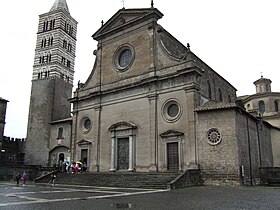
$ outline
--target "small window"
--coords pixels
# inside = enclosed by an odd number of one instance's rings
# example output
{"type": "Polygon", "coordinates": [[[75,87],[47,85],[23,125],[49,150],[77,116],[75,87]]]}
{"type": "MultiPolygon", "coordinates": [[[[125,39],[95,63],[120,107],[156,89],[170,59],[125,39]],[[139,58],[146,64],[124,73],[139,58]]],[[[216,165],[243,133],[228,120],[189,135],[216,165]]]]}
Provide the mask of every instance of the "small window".
{"type": "Polygon", "coordinates": [[[68,47],[68,51],[71,52],[72,50],[72,46],[69,42],[68,47]]]}
{"type": "Polygon", "coordinates": [[[279,110],[279,104],[278,100],[275,100],[274,102],[275,112],[278,112],[279,110]]]}
{"type": "Polygon", "coordinates": [[[231,97],[232,96],[228,95],[228,102],[231,103],[232,101],[231,102],[231,97]]]}
{"type": "Polygon", "coordinates": [[[266,92],[267,92],[271,91],[269,89],[269,84],[264,85],[266,86],[266,92]]]}
{"type": "Polygon", "coordinates": [[[265,105],[264,101],[260,100],[262,101],[259,101],[259,111],[262,115],[265,111],[265,105]]]}
{"type": "Polygon", "coordinates": [[[64,66],[66,61],[65,57],[62,56],[61,62],[64,66]]]}
{"type": "Polygon", "coordinates": [[[250,110],[250,104],[247,104],[247,111],[250,110]]]}
{"type": "Polygon", "coordinates": [[[63,48],[67,48],[67,41],[65,40],[63,40],[63,48]]]}
{"type": "Polygon", "coordinates": [[[222,92],[220,88],[218,90],[219,97],[219,101],[223,102],[221,101],[223,101],[222,92]]]}
{"type": "Polygon", "coordinates": [[[52,28],[55,28],[55,18],[52,23],[52,28]]]}
{"type": "Polygon", "coordinates": [[[207,84],[208,94],[209,99],[212,99],[212,95],[211,84],[209,80],[207,80],[207,84]]]}
{"type": "Polygon", "coordinates": [[[58,130],[58,139],[62,139],[63,137],[63,127],[60,127],[58,130]]]}

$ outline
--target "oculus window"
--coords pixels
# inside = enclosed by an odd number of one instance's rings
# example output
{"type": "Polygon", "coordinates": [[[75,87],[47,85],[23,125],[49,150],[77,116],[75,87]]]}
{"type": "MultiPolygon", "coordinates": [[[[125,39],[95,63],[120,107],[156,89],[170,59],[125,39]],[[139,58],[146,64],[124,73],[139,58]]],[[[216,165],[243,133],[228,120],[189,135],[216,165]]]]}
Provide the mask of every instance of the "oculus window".
{"type": "Polygon", "coordinates": [[[180,103],[175,99],[170,99],[163,104],[162,109],[162,115],[164,120],[168,122],[174,122],[178,120],[181,117],[182,113],[182,109],[180,103]]]}
{"type": "Polygon", "coordinates": [[[81,129],[83,133],[87,133],[91,130],[92,126],[92,123],[89,117],[83,117],[81,121],[81,129]]]}
{"type": "Polygon", "coordinates": [[[117,70],[122,71],[126,71],[133,63],[135,55],[134,50],[131,45],[124,45],[117,49],[114,55],[114,63],[117,70]]]}

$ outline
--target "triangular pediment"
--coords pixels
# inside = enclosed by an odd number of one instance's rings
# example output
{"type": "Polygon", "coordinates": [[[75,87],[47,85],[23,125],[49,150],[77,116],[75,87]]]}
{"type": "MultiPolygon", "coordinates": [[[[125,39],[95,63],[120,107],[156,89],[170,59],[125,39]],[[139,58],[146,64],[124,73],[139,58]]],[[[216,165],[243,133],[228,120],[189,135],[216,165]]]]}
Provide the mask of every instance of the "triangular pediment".
{"type": "Polygon", "coordinates": [[[132,123],[128,122],[119,122],[117,123],[116,123],[109,127],[111,128],[107,129],[112,132],[113,131],[128,130],[135,129],[138,127],[132,123]]]}
{"type": "Polygon", "coordinates": [[[128,27],[139,22],[139,23],[146,20],[150,18],[155,18],[156,20],[160,19],[163,15],[160,11],[155,8],[148,8],[144,9],[122,9],[120,10],[114,15],[96,32],[91,36],[95,39],[99,41],[100,37],[107,35],[106,34],[114,32],[114,30],[121,30],[126,27],[128,27]]]}
{"type": "Polygon", "coordinates": [[[173,137],[176,136],[183,136],[184,134],[184,133],[177,131],[173,130],[169,130],[159,135],[163,138],[173,137]]]}
{"type": "Polygon", "coordinates": [[[76,143],[79,145],[87,145],[92,144],[92,142],[88,140],[84,139],[81,140],[76,143]]]}

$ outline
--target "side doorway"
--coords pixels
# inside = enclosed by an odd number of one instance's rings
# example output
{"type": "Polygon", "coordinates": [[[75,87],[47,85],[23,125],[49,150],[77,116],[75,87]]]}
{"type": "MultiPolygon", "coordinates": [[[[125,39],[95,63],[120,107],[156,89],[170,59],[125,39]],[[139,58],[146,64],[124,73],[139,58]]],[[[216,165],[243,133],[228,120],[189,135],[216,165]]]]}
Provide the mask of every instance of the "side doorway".
{"type": "Polygon", "coordinates": [[[117,170],[128,170],[129,168],[129,138],[118,138],[117,141],[117,170]]]}
{"type": "Polygon", "coordinates": [[[179,157],[178,142],[174,142],[170,143],[167,143],[167,170],[171,171],[175,171],[179,170],[179,157]]]}
{"type": "Polygon", "coordinates": [[[88,162],[88,149],[81,149],[81,159],[80,159],[83,163],[87,164],[88,162]]]}

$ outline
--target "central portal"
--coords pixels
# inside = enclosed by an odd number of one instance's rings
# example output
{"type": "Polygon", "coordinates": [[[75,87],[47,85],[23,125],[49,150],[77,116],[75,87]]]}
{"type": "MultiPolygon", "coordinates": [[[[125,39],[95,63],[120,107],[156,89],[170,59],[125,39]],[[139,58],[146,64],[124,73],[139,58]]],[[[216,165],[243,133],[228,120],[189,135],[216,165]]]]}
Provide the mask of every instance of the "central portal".
{"type": "Polygon", "coordinates": [[[129,138],[118,138],[117,141],[117,170],[125,170],[129,169],[129,138]]]}

